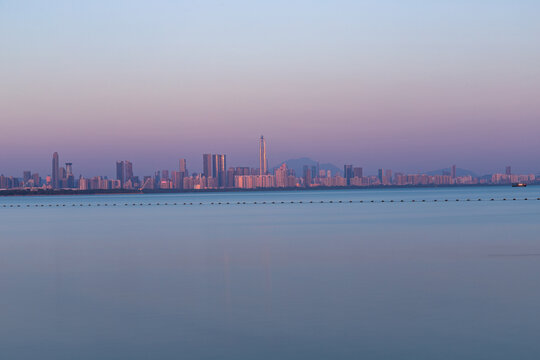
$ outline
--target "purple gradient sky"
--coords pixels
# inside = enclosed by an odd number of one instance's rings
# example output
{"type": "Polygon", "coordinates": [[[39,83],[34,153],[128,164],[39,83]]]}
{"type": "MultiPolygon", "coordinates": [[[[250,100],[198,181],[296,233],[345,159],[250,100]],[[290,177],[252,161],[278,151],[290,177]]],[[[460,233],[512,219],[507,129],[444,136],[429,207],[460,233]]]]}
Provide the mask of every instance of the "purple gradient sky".
{"type": "Polygon", "coordinates": [[[157,169],[176,169],[179,156],[187,158],[190,171],[200,170],[202,152],[227,153],[229,166],[257,165],[257,137],[263,133],[267,139],[270,165],[290,158],[308,156],[316,160],[337,164],[352,163],[372,173],[379,167],[409,172],[426,171],[455,164],[482,173],[501,171],[510,164],[516,172],[540,172],[540,1],[459,0],[455,1],[302,1],[154,1],[102,1],[84,2],[0,1],[0,145],[0,173],[18,175],[27,168],[48,175],[52,151],[59,151],[62,161],[73,161],[76,175],[113,174],[116,159],[132,159],[137,175],[148,174],[157,169]]]}

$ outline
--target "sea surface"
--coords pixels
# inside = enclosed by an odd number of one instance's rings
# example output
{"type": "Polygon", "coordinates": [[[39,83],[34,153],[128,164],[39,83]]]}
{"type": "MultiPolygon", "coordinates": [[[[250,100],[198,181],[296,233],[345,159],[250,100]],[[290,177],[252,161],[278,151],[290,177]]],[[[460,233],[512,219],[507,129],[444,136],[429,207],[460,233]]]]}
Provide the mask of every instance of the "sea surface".
{"type": "Polygon", "coordinates": [[[11,197],[0,198],[0,359],[102,359],[251,359],[431,359],[540,359],[540,199],[540,186],[523,188],[487,187],[178,194],[11,197]]]}

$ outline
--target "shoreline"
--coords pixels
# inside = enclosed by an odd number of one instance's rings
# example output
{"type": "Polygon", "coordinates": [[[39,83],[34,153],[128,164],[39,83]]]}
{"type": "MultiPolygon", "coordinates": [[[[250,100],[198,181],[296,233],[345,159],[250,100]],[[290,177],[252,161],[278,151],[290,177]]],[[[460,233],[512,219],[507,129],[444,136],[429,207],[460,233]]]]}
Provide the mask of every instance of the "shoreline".
{"type": "MultiPolygon", "coordinates": [[[[37,190],[15,190],[17,189],[0,190],[0,197],[33,196],[68,196],[91,195],[132,195],[155,194],[172,194],[215,193],[244,192],[265,192],[302,191],[313,191],[320,190],[324,191],[345,190],[395,189],[441,188],[489,187],[511,187],[511,184],[467,184],[435,185],[431,184],[429,185],[386,185],[364,186],[340,186],[332,187],[320,186],[305,188],[296,187],[280,188],[268,188],[246,189],[235,188],[215,189],[197,189],[181,190],[175,189],[131,190],[122,189],[112,190],[102,190],[98,189],[92,190],[61,189],[55,190],[49,189],[45,190],[41,189],[37,190]]],[[[540,185],[539,181],[528,185],[529,186],[540,185]]]]}

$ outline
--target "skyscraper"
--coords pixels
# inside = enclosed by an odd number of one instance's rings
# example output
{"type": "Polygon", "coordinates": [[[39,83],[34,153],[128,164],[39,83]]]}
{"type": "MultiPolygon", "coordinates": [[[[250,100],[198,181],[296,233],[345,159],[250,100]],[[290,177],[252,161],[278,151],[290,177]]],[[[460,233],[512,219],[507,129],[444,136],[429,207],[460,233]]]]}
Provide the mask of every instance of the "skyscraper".
{"type": "Polygon", "coordinates": [[[117,161],[116,164],[116,179],[120,181],[121,185],[122,189],[123,188],[125,181],[125,165],[124,161],[117,161]]]}
{"type": "Polygon", "coordinates": [[[227,186],[226,161],[226,155],[222,154],[224,155],[220,155],[219,168],[219,182],[220,186],[224,187],[227,186]]]}
{"type": "Polygon", "coordinates": [[[451,168],[451,176],[452,178],[456,178],[456,165],[453,165],[451,168]]]}
{"type": "Polygon", "coordinates": [[[181,158],[180,160],[179,158],[179,171],[181,174],[182,172],[184,176],[187,176],[188,174],[187,167],[187,163],[185,158],[181,158]]]}
{"type": "Polygon", "coordinates": [[[133,167],[132,162],[128,161],[124,161],[124,181],[126,182],[130,180],[133,180],[134,175],[133,174],[133,167]]]}
{"type": "Polygon", "coordinates": [[[59,188],[59,156],[57,152],[54,152],[52,162],[52,188],[55,189],[59,188]]]}
{"type": "Polygon", "coordinates": [[[264,138],[262,134],[260,138],[259,151],[259,169],[260,175],[267,175],[268,171],[268,166],[266,152],[266,143],[264,138]]]}
{"type": "Polygon", "coordinates": [[[353,168],[353,173],[354,177],[362,178],[363,176],[363,168],[361,167],[357,167],[353,168]]]}
{"type": "Polygon", "coordinates": [[[72,169],[72,163],[68,162],[66,163],[65,164],[66,173],[65,175],[66,187],[69,188],[74,188],[75,186],[75,181],[72,169]]]}
{"type": "Polygon", "coordinates": [[[384,175],[384,170],[382,169],[378,169],[378,178],[382,185],[383,181],[384,175]]]}
{"type": "Polygon", "coordinates": [[[512,174],[511,167],[512,166],[506,166],[506,175],[510,175],[512,174]]]}
{"type": "Polygon", "coordinates": [[[304,164],[303,169],[304,187],[311,187],[312,180],[311,171],[309,167],[310,166],[305,165],[304,164]]]}
{"type": "Polygon", "coordinates": [[[392,170],[388,169],[385,172],[385,179],[386,183],[391,184],[392,182],[392,170]]]}
{"type": "Polygon", "coordinates": [[[353,176],[353,165],[344,165],[344,178],[345,176],[347,186],[350,186],[351,182],[351,180],[350,180],[353,176]]]}
{"type": "Polygon", "coordinates": [[[66,177],[72,175],[73,175],[72,168],[72,163],[68,162],[66,164],[65,162],[66,168],[66,177]]]}
{"type": "Polygon", "coordinates": [[[164,169],[164,170],[161,171],[161,179],[164,180],[169,180],[169,171],[164,169]]]}
{"type": "Polygon", "coordinates": [[[212,175],[217,181],[218,186],[221,187],[227,186],[226,169],[226,155],[222,154],[213,154],[212,157],[212,175]]]}
{"type": "Polygon", "coordinates": [[[206,178],[211,177],[212,175],[212,155],[210,154],[203,154],[203,173],[206,178]]]}
{"type": "Polygon", "coordinates": [[[23,181],[25,185],[31,178],[33,176],[31,175],[31,171],[24,171],[23,174],[23,181]]]}

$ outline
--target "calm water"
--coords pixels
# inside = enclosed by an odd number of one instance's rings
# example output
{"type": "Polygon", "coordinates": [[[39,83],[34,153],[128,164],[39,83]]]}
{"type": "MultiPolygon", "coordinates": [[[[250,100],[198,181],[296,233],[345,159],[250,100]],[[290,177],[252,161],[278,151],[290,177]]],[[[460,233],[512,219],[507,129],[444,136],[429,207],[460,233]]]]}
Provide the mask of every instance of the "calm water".
{"type": "Polygon", "coordinates": [[[163,195],[133,195],[0,198],[0,359],[427,359],[539,359],[540,353],[540,200],[540,187],[530,186],[524,189],[503,187],[436,189],[413,189],[163,195]],[[530,198],[526,201],[456,201],[454,200],[502,198],[530,198]],[[278,204],[236,204],[236,202],[274,201],[278,204]],[[232,204],[209,205],[213,202],[228,202],[232,204]]]}

